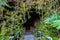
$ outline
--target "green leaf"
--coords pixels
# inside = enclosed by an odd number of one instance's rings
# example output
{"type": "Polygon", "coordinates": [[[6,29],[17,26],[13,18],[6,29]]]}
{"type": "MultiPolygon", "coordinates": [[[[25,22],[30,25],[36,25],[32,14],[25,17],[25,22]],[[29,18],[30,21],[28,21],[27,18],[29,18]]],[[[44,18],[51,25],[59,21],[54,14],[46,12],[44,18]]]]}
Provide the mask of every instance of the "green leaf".
{"type": "Polygon", "coordinates": [[[53,40],[58,40],[58,38],[57,37],[53,37],[53,40]]]}
{"type": "Polygon", "coordinates": [[[40,6],[37,7],[38,11],[39,10],[43,8],[40,6]]]}
{"type": "Polygon", "coordinates": [[[56,28],[59,30],[60,29],[60,25],[56,28]]]}
{"type": "Polygon", "coordinates": [[[56,13],[54,14],[53,14],[49,17],[44,20],[44,23],[49,24],[50,24],[54,21],[60,19],[60,15],[57,15],[56,13]]]}
{"type": "Polygon", "coordinates": [[[53,21],[51,25],[54,27],[57,27],[55,28],[60,29],[60,20],[57,20],[53,21]]]}
{"type": "Polygon", "coordinates": [[[5,0],[0,0],[0,6],[3,6],[1,5],[6,6],[10,8],[11,8],[6,2],[5,0]]]}

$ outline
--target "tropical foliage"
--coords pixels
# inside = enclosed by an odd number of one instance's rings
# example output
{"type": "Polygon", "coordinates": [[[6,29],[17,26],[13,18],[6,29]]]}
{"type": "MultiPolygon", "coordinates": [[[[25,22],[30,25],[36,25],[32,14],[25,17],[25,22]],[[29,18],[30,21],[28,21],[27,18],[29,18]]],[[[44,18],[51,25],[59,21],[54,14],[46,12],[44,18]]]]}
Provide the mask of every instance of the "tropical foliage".
{"type": "MultiPolygon", "coordinates": [[[[32,7],[37,10],[36,11],[39,15],[43,15],[39,17],[41,18],[39,19],[41,19],[38,25],[36,25],[36,29],[42,32],[44,35],[49,36],[53,38],[53,40],[58,40],[60,37],[57,36],[60,35],[59,33],[58,35],[58,30],[60,30],[60,0],[33,0],[35,1],[31,0],[27,1],[29,0],[24,1],[26,0],[13,0],[15,3],[13,3],[18,5],[13,6],[12,4],[12,6],[8,4],[8,2],[12,2],[12,0],[4,0],[0,0],[0,11],[3,10],[2,17],[0,19],[0,40],[9,40],[10,38],[11,37],[16,34],[18,34],[18,30],[19,31],[24,28],[23,27],[22,23],[23,25],[26,21],[25,16],[24,16],[26,12],[30,12],[28,10],[32,7]],[[5,8],[4,6],[6,6],[10,8],[14,8],[14,10],[10,11],[10,10],[5,8]]],[[[44,40],[44,38],[41,39],[44,40]]],[[[22,35],[22,30],[21,33],[22,35]]],[[[1,14],[1,13],[0,12],[0,14],[1,14]]],[[[29,16],[28,15],[28,17],[29,17],[29,16]]],[[[19,32],[19,34],[20,34],[20,33],[19,32]]]]}

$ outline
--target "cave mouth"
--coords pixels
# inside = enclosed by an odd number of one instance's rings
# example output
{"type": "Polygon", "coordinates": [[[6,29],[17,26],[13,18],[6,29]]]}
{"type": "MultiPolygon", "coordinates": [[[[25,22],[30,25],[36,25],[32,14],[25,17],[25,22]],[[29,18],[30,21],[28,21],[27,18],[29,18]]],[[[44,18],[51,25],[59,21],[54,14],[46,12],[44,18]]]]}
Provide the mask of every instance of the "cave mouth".
{"type": "Polygon", "coordinates": [[[24,24],[25,31],[31,31],[31,29],[35,28],[35,24],[37,24],[38,23],[40,19],[40,15],[34,10],[36,9],[33,9],[29,10],[29,12],[30,18],[28,19],[27,15],[28,17],[27,13],[28,15],[27,11],[26,14],[27,16],[26,15],[27,20],[24,24]],[[31,11],[32,11],[32,12],[31,13],[31,11]]]}

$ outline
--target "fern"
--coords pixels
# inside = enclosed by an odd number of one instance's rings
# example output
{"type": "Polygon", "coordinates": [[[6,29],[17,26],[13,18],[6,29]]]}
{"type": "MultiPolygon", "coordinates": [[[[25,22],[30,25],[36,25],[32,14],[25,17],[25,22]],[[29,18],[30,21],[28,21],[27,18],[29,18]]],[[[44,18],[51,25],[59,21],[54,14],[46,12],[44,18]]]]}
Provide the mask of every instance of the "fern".
{"type": "Polygon", "coordinates": [[[6,2],[5,0],[0,0],[0,10],[5,8],[2,6],[6,6],[10,8],[11,8],[6,2]]]}
{"type": "Polygon", "coordinates": [[[55,28],[60,29],[60,20],[57,20],[53,21],[51,25],[54,27],[57,27],[55,28]]]}
{"type": "Polygon", "coordinates": [[[60,29],[60,15],[56,14],[54,14],[44,20],[44,23],[47,24],[51,24],[52,27],[57,27],[55,28],[60,29]]]}

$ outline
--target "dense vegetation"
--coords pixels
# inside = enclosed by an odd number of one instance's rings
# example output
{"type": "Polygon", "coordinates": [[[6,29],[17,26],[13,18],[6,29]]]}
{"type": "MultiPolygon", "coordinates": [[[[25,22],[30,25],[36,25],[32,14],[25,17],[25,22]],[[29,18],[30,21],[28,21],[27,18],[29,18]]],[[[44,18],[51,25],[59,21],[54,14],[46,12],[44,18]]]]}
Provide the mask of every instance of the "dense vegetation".
{"type": "MultiPolygon", "coordinates": [[[[40,31],[45,35],[52,37],[53,40],[58,40],[60,37],[60,0],[28,0],[30,1],[26,0],[12,0],[14,1],[10,0],[0,0],[0,40],[9,40],[10,37],[16,34],[18,34],[18,33],[22,28],[23,30],[23,25],[26,21],[25,17],[25,13],[28,12],[28,18],[30,18],[29,12],[31,11],[28,11],[29,9],[34,8],[36,10],[37,14],[41,15],[40,16],[40,20],[41,19],[39,24],[37,26],[36,24],[36,29],[40,31]]],[[[22,34],[22,30],[21,33],[19,34],[22,34]]],[[[43,38],[43,40],[44,40],[44,39],[43,38]]]]}

